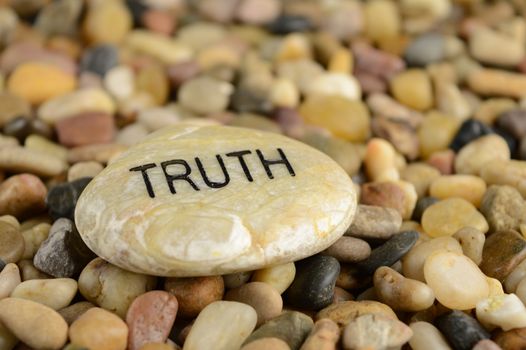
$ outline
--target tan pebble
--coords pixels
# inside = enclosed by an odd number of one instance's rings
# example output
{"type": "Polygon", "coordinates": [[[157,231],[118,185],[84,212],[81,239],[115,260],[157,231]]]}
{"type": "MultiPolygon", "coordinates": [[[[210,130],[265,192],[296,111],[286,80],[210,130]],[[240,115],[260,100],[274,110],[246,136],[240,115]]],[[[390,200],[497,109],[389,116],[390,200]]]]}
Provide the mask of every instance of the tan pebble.
{"type": "Polygon", "coordinates": [[[423,282],[425,282],[424,271],[424,264],[428,256],[435,252],[440,250],[449,251],[457,253],[462,253],[462,248],[458,242],[458,241],[450,237],[438,237],[414,246],[402,259],[402,267],[404,276],[423,282]]]}
{"type": "Polygon", "coordinates": [[[112,1],[108,2],[91,2],[88,7],[85,19],[83,25],[83,33],[87,40],[93,44],[108,43],[118,43],[123,40],[132,27],[132,17],[130,12],[123,2],[119,1],[112,1]]]}
{"type": "Polygon", "coordinates": [[[57,278],[55,279],[42,279],[25,281],[19,284],[13,291],[10,296],[34,301],[47,306],[55,310],[58,310],[69,305],[77,291],[77,283],[75,280],[68,278],[57,278]]]}
{"type": "Polygon", "coordinates": [[[328,318],[337,323],[340,327],[345,326],[350,322],[359,317],[366,314],[378,314],[393,319],[397,319],[396,315],[390,307],[382,303],[375,301],[366,300],[362,301],[348,301],[336,304],[333,304],[319,311],[316,316],[316,320],[324,318],[328,318]]]}
{"type": "Polygon", "coordinates": [[[75,164],[68,169],[67,180],[69,182],[82,178],[87,177],[93,177],[102,171],[104,167],[98,162],[94,161],[88,161],[86,162],[80,162],[75,164]]]}
{"type": "Polygon", "coordinates": [[[402,223],[402,218],[398,211],[392,208],[387,208],[379,206],[374,206],[359,204],[353,222],[344,235],[367,239],[387,239],[399,231],[402,223]]]}
{"type": "Polygon", "coordinates": [[[16,346],[19,341],[15,335],[1,323],[0,324],[0,347],[1,345],[3,350],[12,350],[16,346]]]}
{"type": "Polygon", "coordinates": [[[489,297],[496,295],[500,295],[505,294],[504,291],[502,284],[499,280],[498,280],[494,278],[488,277],[486,278],[489,288],[489,297]]]}
{"type": "Polygon", "coordinates": [[[16,287],[18,285],[21,283],[20,271],[17,265],[13,263],[8,263],[3,269],[0,273],[0,299],[8,297],[16,287]]]}
{"type": "Polygon", "coordinates": [[[152,64],[140,70],[137,76],[136,81],[136,87],[137,91],[143,91],[150,95],[156,105],[163,105],[168,97],[169,91],[169,83],[163,67],[157,64],[152,64]]]}
{"type": "Polygon", "coordinates": [[[517,104],[514,100],[507,98],[491,98],[484,101],[480,104],[475,112],[474,119],[479,120],[488,125],[492,125],[501,114],[507,111],[509,111],[517,108],[517,104]]]}
{"type": "Polygon", "coordinates": [[[473,227],[484,233],[488,231],[489,227],[487,222],[480,212],[469,202],[461,198],[454,197],[442,200],[430,206],[424,211],[421,222],[426,233],[432,237],[447,236],[451,236],[460,229],[467,226],[473,227]]]}
{"type": "Polygon", "coordinates": [[[257,324],[258,326],[269,320],[277,316],[281,313],[283,306],[283,301],[280,295],[271,285],[261,282],[250,282],[239,287],[228,291],[224,296],[224,300],[235,301],[247,304],[253,307],[256,311],[258,317],[257,324]]]}
{"type": "Polygon", "coordinates": [[[422,123],[424,116],[420,113],[403,105],[388,95],[383,93],[373,93],[368,96],[366,100],[368,106],[371,110],[373,115],[378,115],[387,117],[390,119],[398,120],[406,124],[415,129],[422,123]]]}
{"type": "Polygon", "coordinates": [[[337,286],[335,286],[334,291],[332,302],[334,304],[345,301],[354,300],[354,299],[353,295],[342,288],[337,286]]]}
{"type": "Polygon", "coordinates": [[[193,50],[185,44],[176,41],[163,35],[144,30],[133,30],[126,38],[125,42],[128,47],[141,53],[155,57],[165,64],[175,64],[188,61],[193,57],[193,50]]]}
{"type": "Polygon", "coordinates": [[[25,99],[32,104],[37,105],[58,96],[60,96],[72,91],[76,85],[76,81],[74,76],[66,73],[59,68],[53,65],[44,63],[29,62],[19,65],[9,77],[7,84],[8,91],[25,99]]]}
{"type": "Polygon", "coordinates": [[[489,339],[484,339],[482,340],[481,340],[477,343],[475,345],[472,349],[473,350],[502,350],[500,346],[498,345],[493,341],[489,339]]]}
{"type": "Polygon", "coordinates": [[[523,74],[515,73],[497,69],[479,69],[471,72],[467,78],[467,82],[470,88],[476,93],[484,95],[505,96],[515,98],[520,98],[524,97],[526,88],[526,78],[523,74]]]}
{"type": "Polygon", "coordinates": [[[414,186],[416,191],[419,198],[426,196],[428,192],[429,187],[432,182],[440,176],[440,172],[435,168],[427,164],[418,162],[409,164],[405,168],[401,170],[400,175],[402,179],[410,183],[414,186]]]}
{"type": "Polygon", "coordinates": [[[453,139],[460,125],[459,121],[451,117],[437,113],[431,113],[424,119],[418,131],[418,134],[420,146],[420,154],[425,159],[429,157],[434,153],[438,151],[442,151],[446,150],[453,139]]]}
{"type": "Polygon", "coordinates": [[[502,294],[498,295],[492,296],[479,302],[476,307],[476,312],[477,318],[482,324],[488,328],[492,328],[499,327],[505,331],[516,328],[521,328],[526,327],[526,308],[519,298],[514,294],[502,294]]]}
{"type": "Polygon", "coordinates": [[[351,74],[353,72],[354,64],[354,60],[353,56],[349,50],[345,48],[340,48],[333,52],[329,60],[327,67],[328,71],[347,74],[351,74]]]}
{"type": "Polygon", "coordinates": [[[402,210],[401,214],[403,219],[410,219],[415,208],[418,197],[415,187],[411,182],[400,180],[395,182],[402,190],[404,194],[404,199],[402,203],[402,210]]]}
{"type": "Polygon", "coordinates": [[[177,346],[173,346],[165,343],[150,343],[142,346],[139,350],[174,350],[181,349],[177,346]]]}
{"type": "Polygon", "coordinates": [[[467,99],[462,93],[460,89],[456,84],[449,82],[437,82],[435,85],[435,92],[437,108],[439,111],[447,115],[450,115],[462,121],[468,119],[473,112],[472,108],[467,99]]]}
{"type": "Polygon", "coordinates": [[[472,56],[479,61],[486,64],[512,67],[518,64],[523,58],[525,54],[524,46],[520,41],[502,33],[486,28],[481,28],[474,31],[469,38],[469,49],[472,56]],[[506,52],[506,55],[501,55],[500,52],[506,52]]]}
{"type": "Polygon", "coordinates": [[[399,173],[396,167],[396,152],[393,146],[386,140],[378,138],[372,138],[367,144],[366,152],[364,162],[366,171],[368,176],[371,181],[396,181],[400,178],[399,173]]]}
{"type": "Polygon", "coordinates": [[[493,160],[510,160],[510,152],[506,141],[498,135],[493,134],[491,135],[483,136],[469,143],[460,149],[455,159],[455,171],[460,174],[465,174],[480,175],[483,167],[493,160]]]}
{"type": "Polygon", "coordinates": [[[91,349],[106,350],[125,350],[127,343],[128,329],[125,323],[116,315],[110,312],[100,308],[91,308],[85,312],[70,325],[69,332],[69,338],[73,344],[91,349]]]}
{"type": "Polygon", "coordinates": [[[225,288],[230,289],[238,288],[248,282],[252,276],[253,272],[254,271],[247,271],[243,272],[240,272],[228,274],[222,276],[224,282],[225,288]]]}
{"type": "Polygon", "coordinates": [[[425,350],[429,349],[438,350],[451,350],[451,348],[447,342],[444,337],[440,332],[433,324],[422,321],[414,322],[409,325],[413,332],[413,335],[409,341],[410,346],[414,350],[425,350]]]}
{"type": "MultiPolygon", "coordinates": [[[[276,51],[274,59],[277,62],[294,61],[304,59],[310,59],[312,55],[312,49],[311,44],[308,38],[302,33],[290,33],[285,36],[281,41],[276,51]]],[[[305,87],[305,91],[308,91],[309,84],[305,87]]],[[[317,76],[312,78],[314,79],[319,77],[317,76]]]]}
{"type": "Polygon", "coordinates": [[[437,169],[442,175],[451,175],[454,171],[454,164],[455,152],[450,149],[446,149],[448,150],[439,151],[432,153],[429,157],[426,162],[430,165],[437,169]]]}
{"type": "Polygon", "coordinates": [[[41,349],[61,349],[66,342],[67,338],[68,326],[61,316],[54,310],[41,304],[32,301],[16,298],[5,298],[0,301],[0,321],[19,339],[32,348],[41,349]]]}
{"type": "Polygon", "coordinates": [[[485,240],[485,235],[480,231],[472,227],[464,227],[456,232],[453,236],[460,244],[462,248],[463,253],[471,259],[475,264],[479,265],[482,261],[482,253],[485,240]]]}
{"type": "Polygon", "coordinates": [[[236,17],[244,23],[255,25],[259,25],[267,23],[271,21],[276,18],[279,14],[281,10],[281,4],[279,1],[275,0],[268,1],[264,0],[242,0],[239,4],[236,13],[236,17]]]}
{"type": "Polygon", "coordinates": [[[241,350],[265,350],[269,349],[276,350],[290,350],[289,345],[284,341],[278,338],[270,337],[258,339],[247,344],[242,347],[241,350]]]}
{"type": "Polygon", "coordinates": [[[40,213],[45,209],[45,200],[47,193],[47,189],[43,183],[38,177],[31,174],[18,174],[10,177],[0,184],[0,214],[4,215],[6,214],[18,217],[23,217],[40,213]]]}
{"type": "Polygon", "coordinates": [[[34,134],[29,136],[25,139],[24,145],[26,149],[43,152],[60,159],[66,162],[67,158],[67,149],[64,147],[43,137],[39,135],[34,134]]]}
{"type": "Polygon", "coordinates": [[[282,294],[290,285],[294,279],[296,272],[295,264],[291,261],[290,263],[282,264],[269,267],[255,271],[252,276],[252,281],[257,282],[263,282],[268,284],[275,288],[278,293],[282,294]]]}
{"type": "Polygon", "coordinates": [[[273,83],[269,94],[269,98],[273,105],[279,107],[288,107],[293,108],[297,106],[299,102],[299,92],[297,88],[291,80],[284,78],[277,78],[273,83]]]}
{"type": "Polygon", "coordinates": [[[366,36],[373,41],[378,41],[392,38],[397,36],[401,30],[400,15],[396,3],[385,0],[376,0],[374,1],[368,2],[364,8],[365,24],[366,24],[365,29],[366,36]]]}
{"type": "Polygon", "coordinates": [[[0,148],[0,169],[4,169],[17,173],[28,172],[40,176],[46,177],[55,176],[63,172],[67,168],[63,161],[55,157],[39,152],[20,147],[0,148]]]}
{"type": "Polygon", "coordinates": [[[337,344],[340,337],[340,330],[337,324],[333,321],[327,318],[323,318],[315,322],[313,328],[311,332],[304,342],[300,349],[301,350],[330,350],[335,349],[337,344]]]}
{"type": "Polygon", "coordinates": [[[20,230],[21,226],[20,223],[17,218],[11,215],[4,215],[0,216],[0,221],[5,222],[11,225],[20,230]]]}
{"type": "Polygon", "coordinates": [[[479,207],[486,190],[486,183],[479,177],[471,175],[462,175],[446,175],[436,178],[431,184],[429,190],[429,195],[440,199],[444,199],[454,197],[459,197],[468,201],[477,207],[479,207]]]}
{"type": "Polygon", "coordinates": [[[88,310],[96,306],[89,302],[85,301],[81,301],[61,309],[57,311],[66,321],[69,326],[79,317],[88,310]]]}
{"type": "Polygon", "coordinates": [[[473,308],[481,301],[488,297],[489,293],[489,288],[486,277],[474,262],[464,255],[443,250],[439,250],[428,257],[425,262],[424,267],[424,273],[425,279],[430,288],[433,290],[438,301],[445,306],[452,309],[465,310],[473,308]]]}
{"type": "Polygon", "coordinates": [[[123,65],[119,65],[111,69],[105,74],[103,82],[105,89],[113,96],[118,100],[123,100],[132,96],[132,95],[135,90],[135,74],[131,67],[123,65]]]}
{"type": "Polygon", "coordinates": [[[24,281],[36,279],[49,279],[53,277],[36,269],[32,262],[32,260],[25,259],[18,262],[18,266],[20,270],[22,281],[24,281]]]}
{"type": "Polygon", "coordinates": [[[196,317],[205,307],[211,303],[222,299],[224,292],[224,283],[221,276],[211,276],[209,277],[179,278],[168,278],[165,282],[165,290],[175,295],[179,303],[179,313],[182,317],[189,318],[196,317]]]}
{"type": "Polygon", "coordinates": [[[526,163],[522,161],[512,160],[505,160],[497,159],[489,162],[484,165],[481,170],[480,173],[481,178],[485,180],[488,185],[508,185],[516,188],[525,199],[526,197],[526,163]]]}
{"type": "Polygon", "coordinates": [[[429,77],[425,71],[417,69],[410,69],[395,76],[390,82],[390,87],[394,97],[403,104],[411,108],[421,111],[429,109],[433,106],[433,96],[431,82],[429,77]]]}
{"type": "Polygon", "coordinates": [[[374,284],[377,294],[381,301],[387,304],[395,310],[408,311],[414,312],[424,310],[432,306],[435,299],[433,291],[426,284],[419,281],[407,278],[387,266],[384,266],[377,269],[374,274],[374,284]]]}
{"type": "Polygon", "coordinates": [[[370,255],[371,251],[369,244],[365,241],[357,238],[344,236],[340,238],[332,245],[328,248],[322,252],[322,254],[331,256],[337,259],[338,261],[348,263],[361,261],[366,259],[370,255]]]}
{"type": "Polygon", "coordinates": [[[68,154],[68,161],[71,163],[85,162],[90,161],[94,161],[105,164],[119,155],[129,148],[124,145],[113,143],[109,144],[101,144],[82,146],[76,147],[70,150],[68,154]]]}
{"type": "Polygon", "coordinates": [[[0,259],[6,263],[14,263],[18,262],[21,258],[24,252],[24,239],[19,230],[9,224],[5,222],[0,222],[0,259]]]}

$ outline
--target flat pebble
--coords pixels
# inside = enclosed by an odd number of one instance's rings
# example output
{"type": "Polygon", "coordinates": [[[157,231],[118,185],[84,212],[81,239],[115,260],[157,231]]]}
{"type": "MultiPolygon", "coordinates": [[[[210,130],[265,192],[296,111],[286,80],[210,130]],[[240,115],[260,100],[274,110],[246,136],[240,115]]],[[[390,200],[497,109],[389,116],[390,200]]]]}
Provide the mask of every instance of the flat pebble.
{"type": "Polygon", "coordinates": [[[313,328],[311,332],[299,350],[328,350],[335,349],[340,337],[340,330],[337,324],[333,321],[327,318],[321,319],[315,322],[313,328]]]}
{"type": "Polygon", "coordinates": [[[444,175],[437,178],[432,182],[429,188],[429,195],[439,199],[444,199],[454,197],[462,198],[473,204],[474,206],[479,207],[486,190],[486,184],[483,180],[476,176],[470,175],[463,175],[458,174],[454,175],[444,175]]]}
{"type": "Polygon", "coordinates": [[[368,314],[379,314],[393,319],[397,319],[396,315],[392,309],[387,305],[376,301],[364,300],[362,301],[347,301],[331,305],[317,313],[316,320],[324,318],[328,318],[337,323],[342,328],[360,316],[368,314]]]}
{"type": "Polygon", "coordinates": [[[390,82],[391,91],[396,99],[403,104],[411,108],[421,111],[427,110],[433,106],[433,98],[431,82],[429,77],[425,71],[417,69],[410,69],[395,76],[390,82]]]}
{"type": "Polygon", "coordinates": [[[73,165],[68,169],[67,181],[70,182],[84,178],[88,177],[92,178],[102,171],[104,167],[99,162],[91,161],[86,162],[80,162],[73,165]]]}
{"type": "Polygon", "coordinates": [[[480,137],[461,148],[455,158],[455,171],[460,174],[466,174],[479,175],[483,167],[491,161],[496,160],[510,160],[510,152],[506,141],[501,137],[497,135],[488,135],[480,137]]]}
{"type": "Polygon", "coordinates": [[[273,318],[278,316],[281,312],[283,307],[283,301],[280,295],[272,286],[262,282],[250,282],[239,287],[228,291],[224,296],[224,300],[231,301],[235,301],[249,305],[253,307],[257,314],[257,325],[260,325],[273,318]]]}
{"type": "Polygon", "coordinates": [[[454,349],[465,350],[469,350],[481,340],[490,338],[490,334],[472,317],[461,311],[455,310],[437,318],[435,322],[438,328],[450,343],[454,349]]]}
{"type": "Polygon", "coordinates": [[[296,273],[296,269],[295,264],[292,262],[284,264],[272,266],[258,270],[256,270],[252,276],[252,281],[257,282],[263,282],[268,284],[275,288],[278,293],[282,294],[292,283],[295,277],[296,273]]]}
{"type": "Polygon", "coordinates": [[[194,350],[214,348],[220,350],[235,349],[239,348],[254,329],[257,321],[257,316],[256,312],[251,306],[237,302],[225,301],[217,301],[208,305],[199,315],[195,321],[185,341],[183,350],[194,350]]]}
{"type": "Polygon", "coordinates": [[[30,300],[47,306],[55,310],[58,310],[67,306],[70,304],[77,291],[77,281],[67,278],[59,278],[57,279],[40,279],[25,281],[17,285],[10,295],[12,297],[30,300]]]}
{"type": "Polygon", "coordinates": [[[46,177],[58,175],[65,170],[66,166],[62,160],[44,153],[20,147],[0,148],[0,168],[15,173],[25,173],[25,172],[40,176],[46,177]]]}
{"type": "Polygon", "coordinates": [[[485,241],[482,258],[481,268],[487,276],[495,278],[503,282],[505,279],[513,270],[517,266],[526,258],[526,239],[516,231],[510,230],[509,230],[492,233],[485,241]]]}
{"type": "Polygon", "coordinates": [[[374,206],[359,204],[357,210],[356,215],[351,225],[348,229],[345,235],[364,239],[387,239],[399,231],[402,223],[402,219],[400,214],[395,209],[378,206],[374,206]]]}
{"type": "Polygon", "coordinates": [[[208,277],[178,278],[168,278],[165,282],[164,289],[175,296],[179,303],[179,309],[178,313],[183,317],[188,318],[194,318],[208,305],[214,302],[222,299],[224,292],[224,284],[222,276],[210,276],[208,277]]]}
{"type": "Polygon", "coordinates": [[[440,332],[433,324],[422,321],[414,322],[409,325],[412,331],[413,331],[413,335],[409,341],[411,348],[415,350],[425,350],[431,348],[435,350],[451,350],[451,348],[447,342],[444,337],[440,332]]]}
{"type": "Polygon", "coordinates": [[[7,263],[0,273],[0,299],[3,299],[9,296],[16,287],[18,285],[21,283],[21,278],[19,269],[17,265],[13,263],[7,263]]]}
{"type": "Polygon", "coordinates": [[[72,343],[81,347],[90,349],[111,350],[125,350],[127,345],[128,329],[125,322],[113,313],[100,308],[95,307],[90,309],[85,312],[72,323],[69,329],[69,337],[72,343]]]}
{"type": "Polygon", "coordinates": [[[520,193],[514,187],[508,186],[503,186],[491,185],[485,193],[482,199],[481,211],[487,219],[491,231],[516,230],[518,231],[521,224],[526,222],[526,204],[520,193]]]}
{"type": "Polygon", "coordinates": [[[521,328],[526,327],[526,308],[520,299],[514,294],[501,294],[499,295],[495,295],[479,302],[476,307],[476,314],[479,321],[488,328],[499,327],[505,331],[516,328],[521,328]]]}
{"type": "Polygon", "coordinates": [[[338,261],[346,263],[356,262],[364,260],[370,256],[371,250],[369,244],[365,241],[357,238],[349,237],[344,236],[340,238],[331,246],[322,252],[322,254],[328,255],[333,257],[337,259],[338,261]]]}

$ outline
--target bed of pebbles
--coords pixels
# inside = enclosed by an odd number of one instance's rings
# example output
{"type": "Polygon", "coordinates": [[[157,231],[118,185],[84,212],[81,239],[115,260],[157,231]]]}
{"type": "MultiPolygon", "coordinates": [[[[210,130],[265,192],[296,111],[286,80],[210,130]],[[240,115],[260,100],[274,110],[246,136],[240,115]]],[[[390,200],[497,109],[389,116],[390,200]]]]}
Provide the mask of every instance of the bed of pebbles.
{"type": "MultiPolygon", "coordinates": [[[[395,349],[526,350],[526,2],[519,0],[316,0],[0,0],[0,333],[0,350],[56,349],[73,350],[267,349],[280,350],[381,350],[395,349]],[[202,126],[230,125],[285,135],[318,149],[334,160],[355,182],[342,190],[355,191],[359,200],[352,224],[335,243],[314,256],[249,271],[198,277],[161,277],[128,271],[97,256],[85,244],[74,220],[89,211],[75,211],[77,200],[92,178],[155,130],[183,123],[202,126]]],[[[210,140],[223,137],[220,126],[210,140]]],[[[215,231],[215,223],[210,220],[207,230],[215,231]]],[[[281,198],[279,189],[268,200],[281,198]]],[[[323,207],[316,196],[312,203],[323,207]]]]}

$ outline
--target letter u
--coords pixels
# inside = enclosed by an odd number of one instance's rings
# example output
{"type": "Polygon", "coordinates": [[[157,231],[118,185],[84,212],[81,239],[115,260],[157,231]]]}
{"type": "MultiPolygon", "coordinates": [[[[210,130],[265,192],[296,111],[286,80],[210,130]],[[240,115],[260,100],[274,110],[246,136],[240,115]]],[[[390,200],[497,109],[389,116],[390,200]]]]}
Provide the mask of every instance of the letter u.
{"type": "Polygon", "coordinates": [[[216,155],[216,158],[220,166],[224,176],[224,181],[221,182],[211,181],[208,177],[201,161],[197,156],[195,159],[195,161],[203,179],[206,185],[211,188],[221,188],[225,186],[229,183],[230,179],[229,175],[226,168],[224,164],[224,162],[220,155],[216,155]]]}

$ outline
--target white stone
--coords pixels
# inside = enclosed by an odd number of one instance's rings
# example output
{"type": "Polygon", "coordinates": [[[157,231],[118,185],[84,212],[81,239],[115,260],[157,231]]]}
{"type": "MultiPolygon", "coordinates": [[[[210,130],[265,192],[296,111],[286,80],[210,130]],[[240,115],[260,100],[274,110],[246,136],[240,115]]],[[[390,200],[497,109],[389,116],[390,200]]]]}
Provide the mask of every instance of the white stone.
{"type": "Polygon", "coordinates": [[[476,304],[476,311],[477,319],[488,328],[493,328],[497,326],[501,328],[505,331],[516,328],[521,328],[526,327],[526,308],[520,299],[514,294],[502,294],[492,296],[476,304]]]}
{"type": "Polygon", "coordinates": [[[83,239],[91,249],[104,259],[127,270],[154,275],[169,276],[191,276],[224,274],[258,269],[268,266],[295,261],[325,249],[341,237],[351,222],[356,208],[356,193],[351,179],[332,159],[309,146],[277,134],[233,127],[182,124],[157,131],[116,159],[89,183],[77,203],[75,221],[83,239]],[[264,163],[269,160],[281,161],[274,164],[264,163]],[[246,151],[243,156],[230,153],[246,151]],[[172,179],[177,175],[181,175],[181,179],[172,179]]]}
{"type": "Polygon", "coordinates": [[[325,73],[314,78],[308,86],[307,91],[307,95],[321,95],[325,94],[332,95],[337,95],[348,98],[352,100],[359,100],[361,97],[361,89],[357,79],[347,74],[339,73],[325,73]]]}

